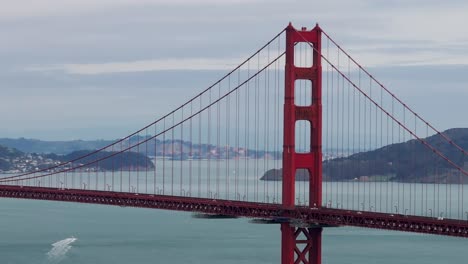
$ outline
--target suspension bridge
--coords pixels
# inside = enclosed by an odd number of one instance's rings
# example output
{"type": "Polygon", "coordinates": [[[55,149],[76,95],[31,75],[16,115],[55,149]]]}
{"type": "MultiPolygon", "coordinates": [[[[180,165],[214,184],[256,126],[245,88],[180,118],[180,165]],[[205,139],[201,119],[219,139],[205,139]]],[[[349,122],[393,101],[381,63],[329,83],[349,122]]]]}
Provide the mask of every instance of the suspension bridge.
{"type": "Polygon", "coordinates": [[[281,263],[321,263],[321,241],[323,228],[331,226],[351,226],[450,236],[468,237],[468,203],[464,194],[467,180],[467,152],[446,134],[438,130],[375,78],[329,35],[319,27],[296,29],[290,24],[244,61],[209,87],[167,114],[137,131],[106,146],[65,162],[49,167],[0,178],[0,197],[33,199],[185,211],[204,214],[208,217],[248,217],[271,223],[278,223],[281,227],[281,263]]]}

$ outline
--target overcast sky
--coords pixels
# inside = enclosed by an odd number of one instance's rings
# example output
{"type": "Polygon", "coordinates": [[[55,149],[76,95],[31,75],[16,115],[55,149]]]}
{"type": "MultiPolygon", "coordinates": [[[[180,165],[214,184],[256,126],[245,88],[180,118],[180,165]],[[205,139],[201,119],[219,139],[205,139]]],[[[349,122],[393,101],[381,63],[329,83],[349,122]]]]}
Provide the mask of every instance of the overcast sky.
{"type": "Polygon", "coordinates": [[[322,1],[300,0],[293,1],[231,0],[226,1],[208,0],[81,0],[77,1],[49,0],[34,1],[19,0],[11,1],[1,0],[0,15],[0,137],[22,137],[52,140],[79,139],[108,139],[122,137],[170,110],[208,86],[225,72],[256,50],[291,21],[297,27],[305,26],[312,28],[317,22],[362,64],[369,67],[372,73],[418,112],[442,130],[453,127],[468,127],[468,26],[468,1],[403,0],[399,1],[322,1]]]}

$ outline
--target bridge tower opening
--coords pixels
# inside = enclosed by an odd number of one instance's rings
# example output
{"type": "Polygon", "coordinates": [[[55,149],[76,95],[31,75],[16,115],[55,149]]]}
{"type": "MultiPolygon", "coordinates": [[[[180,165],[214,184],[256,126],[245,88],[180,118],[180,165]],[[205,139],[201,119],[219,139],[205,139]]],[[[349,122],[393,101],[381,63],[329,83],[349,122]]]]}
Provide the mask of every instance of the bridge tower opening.
{"type": "MultiPolygon", "coordinates": [[[[306,169],[309,173],[309,208],[320,208],[322,204],[322,106],[321,98],[322,90],[321,45],[321,30],[318,25],[310,31],[304,28],[298,31],[290,23],[286,30],[286,48],[285,81],[283,164],[283,176],[282,203],[285,208],[295,208],[295,174],[298,169],[306,169]],[[310,151],[305,153],[298,153],[295,148],[296,122],[301,120],[307,121],[310,126],[310,151]],[[306,80],[311,82],[312,91],[310,95],[310,105],[297,105],[295,98],[295,88],[296,80],[306,80]],[[312,64],[296,66],[295,61],[295,46],[299,44],[312,45],[314,51],[310,53],[312,64]]],[[[281,223],[281,264],[304,263],[321,264],[321,248],[322,226],[303,226],[299,223],[281,223]]]]}

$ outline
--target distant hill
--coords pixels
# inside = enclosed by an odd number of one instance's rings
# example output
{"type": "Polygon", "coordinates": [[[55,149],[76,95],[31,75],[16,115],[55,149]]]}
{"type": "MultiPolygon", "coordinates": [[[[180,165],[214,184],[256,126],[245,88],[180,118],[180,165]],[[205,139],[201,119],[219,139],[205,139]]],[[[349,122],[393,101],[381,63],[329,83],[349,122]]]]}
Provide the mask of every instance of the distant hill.
{"type": "MultiPolygon", "coordinates": [[[[153,169],[154,165],[151,159],[141,153],[133,152],[118,153],[116,152],[100,151],[100,152],[89,156],[79,160],[79,163],[75,163],[74,165],[86,164],[92,162],[96,160],[103,159],[103,160],[83,168],[89,167],[94,168],[99,167],[100,170],[113,170],[111,169],[120,170],[120,169],[127,170],[133,170],[139,168],[149,169],[153,169]],[[115,154],[115,155],[109,158],[105,159],[103,158],[115,154]]],[[[43,156],[46,158],[62,162],[73,160],[77,158],[85,156],[87,154],[92,152],[92,150],[82,150],[78,151],[75,151],[66,155],[47,154],[43,156]]]]}
{"type": "Polygon", "coordinates": [[[13,148],[10,148],[0,145],[0,171],[7,171],[13,168],[13,163],[14,159],[18,158],[24,155],[24,153],[13,148]]]}
{"type": "MultiPolygon", "coordinates": [[[[347,157],[331,159],[323,162],[323,180],[338,181],[363,180],[364,181],[388,181],[411,182],[422,182],[426,183],[439,182],[456,183],[460,181],[456,174],[451,173],[455,171],[448,163],[431,151],[417,140],[411,140],[406,142],[389,145],[375,150],[353,154],[347,157]]],[[[444,140],[440,135],[437,134],[426,138],[427,142],[438,149],[441,153],[461,167],[468,168],[468,158],[444,140]]],[[[468,151],[468,128],[455,128],[442,132],[464,149],[468,151]]],[[[281,170],[271,170],[266,172],[262,179],[265,180],[282,180],[281,170]]],[[[305,180],[307,178],[303,172],[297,172],[298,180],[305,180]]],[[[468,183],[468,179],[464,179],[464,182],[468,183]]]]}
{"type": "MultiPolygon", "coordinates": [[[[81,157],[93,151],[91,150],[85,150],[75,151],[65,155],[49,154],[24,153],[18,150],[0,145],[0,173],[21,173],[34,171],[42,169],[46,169],[61,163],[81,157]]],[[[153,169],[154,167],[152,160],[142,153],[132,152],[127,152],[120,154],[113,152],[102,151],[88,157],[84,158],[72,164],[72,166],[77,166],[95,161],[108,156],[115,155],[101,161],[83,167],[82,169],[86,169],[90,168],[104,171],[113,169],[120,170],[153,169]]]]}
{"type": "MultiPolygon", "coordinates": [[[[170,156],[175,159],[186,159],[190,156],[196,159],[204,159],[208,158],[217,159],[227,159],[243,157],[256,158],[272,158],[277,159],[281,158],[281,153],[279,152],[230,147],[218,146],[211,144],[191,142],[178,139],[168,139],[164,140],[156,139],[150,139],[147,144],[142,145],[139,149],[141,153],[151,156],[170,156]]],[[[30,139],[20,138],[16,139],[6,138],[0,138],[0,144],[11,148],[15,148],[26,153],[51,154],[51,153],[63,155],[76,151],[87,150],[97,150],[114,142],[114,140],[95,140],[87,141],[83,140],[63,141],[45,141],[34,139],[30,139]]],[[[113,147],[114,151],[136,144],[145,140],[150,136],[137,135],[126,139],[113,147]]],[[[137,147],[131,151],[138,151],[137,147]]]]}
{"type": "Polygon", "coordinates": [[[0,138],[0,145],[7,147],[16,149],[26,153],[46,153],[65,154],[80,150],[84,150],[97,149],[109,144],[114,141],[108,140],[95,140],[87,141],[83,140],[63,141],[44,141],[35,139],[17,138],[19,139],[4,138],[0,138]]]}

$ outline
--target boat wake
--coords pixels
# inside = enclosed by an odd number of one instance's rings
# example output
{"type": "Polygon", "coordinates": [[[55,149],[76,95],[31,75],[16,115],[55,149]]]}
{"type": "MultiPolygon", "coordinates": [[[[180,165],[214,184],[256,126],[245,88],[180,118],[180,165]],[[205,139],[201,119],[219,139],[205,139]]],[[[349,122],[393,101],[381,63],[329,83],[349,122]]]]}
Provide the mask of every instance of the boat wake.
{"type": "Polygon", "coordinates": [[[47,254],[48,257],[50,261],[52,261],[56,263],[60,261],[64,258],[66,254],[72,247],[72,243],[73,243],[78,239],[74,237],[70,237],[56,242],[52,244],[51,243],[52,248],[47,254]]]}

